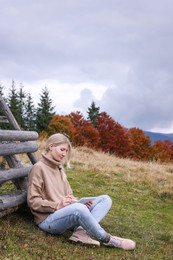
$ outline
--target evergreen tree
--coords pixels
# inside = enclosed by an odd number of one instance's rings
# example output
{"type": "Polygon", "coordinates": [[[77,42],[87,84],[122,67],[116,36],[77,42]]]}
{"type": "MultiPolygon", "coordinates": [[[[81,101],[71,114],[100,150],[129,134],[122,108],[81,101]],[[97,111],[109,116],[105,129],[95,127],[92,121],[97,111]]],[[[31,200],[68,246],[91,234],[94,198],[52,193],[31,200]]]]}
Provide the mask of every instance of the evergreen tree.
{"type": "Polygon", "coordinates": [[[14,80],[13,82],[12,80],[12,85],[10,91],[8,95],[8,100],[7,98],[9,109],[10,109],[12,113],[19,125],[20,125],[21,119],[20,108],[20,104],[18,95],[17,90],[15,84],[14,80]]]}
{"type": "MultiPolygon", "coordinates": [[[[4,87],[1,83],[0,85],[0,95],[5,101],[4,93],[3,95],[4,90],[3,92],[4,88],[4,87]]],[[[0,125],[0,129],[7,129],[7,123],[3,123],[3,121],[0,125]]],[[[0,106],[0,117],[4,117],[5,116],[0,106]]]]}
{"type": "Polygon", "coordinates": [[[3,93],[4,87],[0,82],[0,94],[3,98],[3,93]]]}
{"type": "Polygon", "coordinates": [[[26,97],[25,112],[24,116],[25,124],[25,130],[31,131],[35,131],[36,127],[36,111],[30,92],[26,97]]]}
{"type": "MultiPolygon", "coordinates": [[[[0,86],[0,95],[4,100],[3,89],[4,91],[4,87],[1,83],[0,86]]],[[[0,116],[4,115],[3,114],[2,110],[1,112],[1,107],[0,110],[0,116]]]]}
{"type": "Polygon", "coordinates": [[[88,116],[87,118],[91,123],[95,128],[95,123],[97,119],[97,118],[100,114],[100,107],[96,107],[94,100],[91,104],[91,105],[88,109],[87,114],[88,112],[88,116]]]}
{"type": "Polygon", "coordinates": [[[54,107],[52,105],[52,101],[49,95],[49,92],[46,86],[42,91],[42,93],[40,97],[40,103],[39,101],[38,106],[36,114],[36,129],[38,132],[39,133],[44,130],[46,130],[50,121],[55,113],[54,111],[53,113],[54,107]]]}
{"type": "Polygon", "coordinates": [[[26,98],[26,94],[23,90],[23,85],[21,85],[18,93],[19,107],[19,111],[20,117],[19,115],[18,121],[17,121],[21,128],[21,129],[25,130],[26,129],[25,124],[25,110],[26,98]]]}

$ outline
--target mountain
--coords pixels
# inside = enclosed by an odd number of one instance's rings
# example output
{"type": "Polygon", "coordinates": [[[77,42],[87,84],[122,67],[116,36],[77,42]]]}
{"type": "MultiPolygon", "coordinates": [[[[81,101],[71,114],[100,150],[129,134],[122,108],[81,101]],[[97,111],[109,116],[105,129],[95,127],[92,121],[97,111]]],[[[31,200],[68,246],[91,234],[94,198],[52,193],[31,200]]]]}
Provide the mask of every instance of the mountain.
{"type": "Polygon", "coordinates": [[[173,142],[173,133],[168,134],[162,133],[157,133],[148,131],[144,131],[145,135],[149,136],[151,140],[151,143],[154,144],[154,142],[160,140],[160,141],[169,140],[172,142],[173,142]]]}

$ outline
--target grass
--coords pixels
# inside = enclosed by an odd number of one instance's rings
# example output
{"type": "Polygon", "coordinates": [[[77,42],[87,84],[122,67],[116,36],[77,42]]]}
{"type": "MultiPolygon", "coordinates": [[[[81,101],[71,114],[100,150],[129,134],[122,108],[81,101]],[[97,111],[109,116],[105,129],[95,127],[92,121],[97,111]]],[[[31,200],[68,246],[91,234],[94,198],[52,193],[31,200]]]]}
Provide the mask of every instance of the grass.
{"type": "Polygon", "coordinates": [[[31,213],[25,204],[17,211],[7,216],[0,219],[0,259],[40,259],[97,260],[107,259],[116,260],[159,260],[163,259],[168,260],[172,260],[173,254],[173,219],[172,215],[173,209],[173,205],[172,201],[173,195],[173,165],[161,165],[153,163],[143,163],[117,158],[85,148],[78,148],[73,155],[72,160],[72,168],[67,171],[68,177],[75,195],[80,197],[85,196],[96,196],[102,194],[107,194],[111,196],[113,203],[111,210],[102,222],[102,226],[109,232],[116,235],[130,238],[136,241],[137,246],[135,250],[131,252],[113,248],[107,248],[103,246],[99,248],[95,248],[69,242],[68,238],[71,234],[69,231],[62,236],[54,236],[40,231],[35,225],[31,213]]]}

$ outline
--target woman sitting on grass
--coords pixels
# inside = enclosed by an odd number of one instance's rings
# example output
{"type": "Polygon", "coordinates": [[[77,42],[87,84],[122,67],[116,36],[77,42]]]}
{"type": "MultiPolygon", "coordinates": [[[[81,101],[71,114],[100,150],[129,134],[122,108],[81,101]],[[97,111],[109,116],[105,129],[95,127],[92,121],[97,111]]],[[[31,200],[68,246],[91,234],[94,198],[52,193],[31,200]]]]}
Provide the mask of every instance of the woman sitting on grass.
{"type": "Polygon", "coordinates": [[[32,168],[29,174],[29,183],[27,201],[33,215],[36,223],[41,230],[53,234],[62,234],[68,230],[73,230],[73,233],[69,239],[73,241],[91,245],[100,246],[100,242],[104,245],[119,248],[126,250],[133,250],[135,247],[135,242],[131,240],[110,235],[101,227],[99,223],[105,216],[110,209],[112,203],[111,198],[107,195],[103,195],[89,199],[84,203],[80,203],[79,199],[74,196],[63,167],[63,160],[65,156],[68,161],[70,158],[72,148],[69,140],[65,135],[57,133],[49,137],[46,144],[45,151],[42,155],[42,157],[32,168]]]}

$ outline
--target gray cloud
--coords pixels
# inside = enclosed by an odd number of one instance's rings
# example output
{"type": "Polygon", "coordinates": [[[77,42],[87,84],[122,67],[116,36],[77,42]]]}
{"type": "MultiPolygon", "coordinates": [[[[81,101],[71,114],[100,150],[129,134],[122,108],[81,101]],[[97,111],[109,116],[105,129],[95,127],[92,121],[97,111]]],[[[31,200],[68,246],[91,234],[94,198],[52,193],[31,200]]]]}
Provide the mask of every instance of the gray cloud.
{"type": "MultiPolygon", "coordinates": [[[[173,44],[173,26],[172,22],[173,12],[173,2],[169,0],[159,0],[147,1],[133,0],[129,1],[121,0],[87,0],[83,1],[77,0],[39,0],[35,1],[9,0],[4,1],[0,0],[1,7],[0,12],[0,80],[17,80],[35,85],[36,81],[48,79],[70,84],[91,83],[104,85],[107,89],[102,97],[97,101],[102,110],[106,111],[123,125],[128,127],[137,126],[145,130],[169,128],[173,127],[173,117],[171,113],[173,96],[172,86],[173,56],[172,48],[173,44]]],[[[91,89],[86,103],[83,90],[78,100],[72,100],[72,106],[76,106],[83,111],[92,99],[97,100],[91,89]]]]}
{"type": "Polygon", "coordinates": [[[79,99],[74,102],[74,106],[76,107],[80,107],[81,109],[80,111],[84,114],[85,118],[87,115],[86,111],[89,106],[90,108],[91,103],[94,99],[94,95],[93,95],[91,90],[84,88],[86,89],[84,89],[81,91],[79,99]]]}

